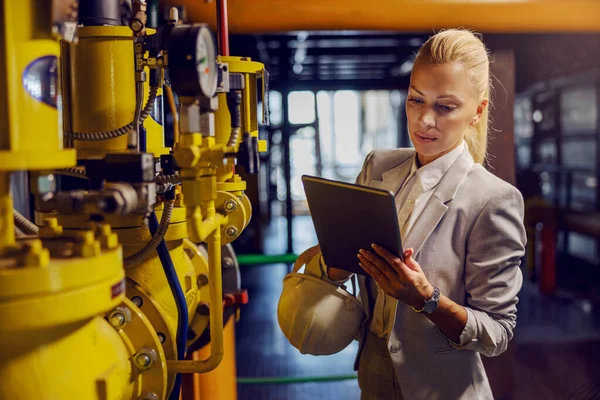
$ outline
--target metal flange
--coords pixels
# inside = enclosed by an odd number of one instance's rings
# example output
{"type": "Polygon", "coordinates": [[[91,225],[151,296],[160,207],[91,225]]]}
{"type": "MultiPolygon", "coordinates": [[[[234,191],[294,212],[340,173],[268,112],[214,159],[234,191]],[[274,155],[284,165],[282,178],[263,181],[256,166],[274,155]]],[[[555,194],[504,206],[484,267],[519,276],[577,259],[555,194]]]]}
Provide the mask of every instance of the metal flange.
{"type": "Polygon", "coordinates": [[[188,346],[190,346],[206,331],[209,323],[209,315],[205,312],[209,302],[209,290],[208,281],[204,285],[205,280],[209,280],[208,269],[208,253],[204,247],[196,245],[188,239],[184,239],[184,249],[185,253],[190,259],[194,267],[198,282],[198,297],[199,305],[194,315],[190,317],[188,336],[188,346]]]}
{"type": "Polygon", "coordinates": [[[215,203],[215,207],[221,213],[228,216],[228,223],[221,226],[221,240],[222,244],[228,244],[237,239],[246,226],[246,222],[249,217],[249,212],[251,212],[244,203],[241,198],[231,193],[223,191],[218,191],[215,203]]]}
{"type": "MultiPolygon", "coordinates": [[[[107,314],[106,318],[117,331],[121,337],[129,353],[132,365],[131,372],[131,379],[134,383],[134,398],[149,393],[154,393],[160,398],[164,398],[167,391],[167,371],[165,354],[159,338],[154,328],[144,313],[130,300],[130,299],[125,298],[119,306],[107,314]],[[130,321],[125,324],[112,324],[112,318],[118,314],[129,314],[130,321]]],[[[115,323],[119,321],[114,319],[115,323]]]]}
{"type": "MultiPolygon", "coordinates": [[[[164,316],[161,312],[159,306],[143,287],[139,286],[136,282],[129,278],[126,278],[126,290],[127,296],[131,301],[136,306],[141,310],[150,322],[157,335],[166,359],[175,359],[177,353],[175,332],[170,329],[164,316]]],[[[167,391],[171,390],[174,383],[174,375],[168,376],[167,391]]]]}

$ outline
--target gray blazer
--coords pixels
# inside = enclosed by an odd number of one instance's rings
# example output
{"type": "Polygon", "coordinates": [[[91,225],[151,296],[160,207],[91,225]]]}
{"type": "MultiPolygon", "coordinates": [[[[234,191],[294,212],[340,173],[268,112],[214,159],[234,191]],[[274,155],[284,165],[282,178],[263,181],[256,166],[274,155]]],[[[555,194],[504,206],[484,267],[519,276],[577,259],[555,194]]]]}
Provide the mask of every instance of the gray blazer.
{"type": "MultiPolygon", "coordinates": [[[[414,312],[409,306],[398,301],[394,325],[387,345],[405,399],[449,400],[460,399],[493,399],[490,386],[479,354],[495,356],[505,351],[516,324],[517,296],[522,284],[520,261],[524,254],[526,235],[523,223],[524,204],[520,192],[508,183],[496,177],[479,164],[475,164],[468,151],[464,151],[443,177],[425,208],[406,237],[402,247],[414,249],[416,261],[420,264],[428,280],[440,289],[441,293],[467,309],[468,321],[458,344],[451,341],[427,318],[414,312]]],[[[394,149],[373,151],[367,158],[356,183],[397,192],[409,174],[414,149],[394,149]]],[[[367,290],[365,277],[359,277],[360,295],[363,305],[374,303],[367,290]]],[[[359,356],[370,321],[370,307],[364,306],[367,316],[360,339],[359,356]]]]}

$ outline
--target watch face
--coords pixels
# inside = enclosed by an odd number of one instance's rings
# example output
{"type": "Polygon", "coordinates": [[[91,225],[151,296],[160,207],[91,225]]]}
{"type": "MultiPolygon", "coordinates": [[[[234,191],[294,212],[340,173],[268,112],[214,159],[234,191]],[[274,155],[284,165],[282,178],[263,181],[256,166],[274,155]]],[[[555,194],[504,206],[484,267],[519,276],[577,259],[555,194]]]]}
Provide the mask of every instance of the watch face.
{"type": "Polygon", "coordinates": [[[437,307],[438,303],[435,301],[430,301],[426,302],[423,308],[426,313],[432,313],[437,307]]]}

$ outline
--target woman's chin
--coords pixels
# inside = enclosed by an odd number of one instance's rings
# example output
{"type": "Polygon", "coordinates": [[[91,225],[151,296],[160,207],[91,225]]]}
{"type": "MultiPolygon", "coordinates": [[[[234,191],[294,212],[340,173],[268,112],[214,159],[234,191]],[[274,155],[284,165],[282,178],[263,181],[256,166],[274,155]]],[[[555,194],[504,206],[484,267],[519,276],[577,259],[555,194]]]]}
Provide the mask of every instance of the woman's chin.
{"type": "Polygon", "coordinates": [[[438,140],[436,140],[426,143],[425,143],[417,141],[413,141],[413,145],[415,149],[419,154],[427,156],[432,156],[439,153],[440,152],[438,148],[438,140]]]}

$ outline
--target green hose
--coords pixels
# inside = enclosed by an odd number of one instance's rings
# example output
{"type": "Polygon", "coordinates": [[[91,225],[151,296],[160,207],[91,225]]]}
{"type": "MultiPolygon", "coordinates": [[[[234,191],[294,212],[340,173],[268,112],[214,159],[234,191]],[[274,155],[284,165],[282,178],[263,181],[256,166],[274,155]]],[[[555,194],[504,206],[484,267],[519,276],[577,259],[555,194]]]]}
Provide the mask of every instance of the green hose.
{"type": "Polygon", "coordinates": [[[291,264],[295,262],[298,257],[296,254],[290,253],[285,254],[275,255],[252,254],[238,255],[237,258],[239,265],[249,265],[272,264],[283,263],[287,264],[291,264]]]}
{"type": "Polygon", "coordinates": [[[291,384],[296,383],[319,382],[350,380],[357,379],[357,375],[354,374],[350,375],[342,375],[324,376],[302,377],[237,377],[237,383],[242,384],[291,384]]]}

